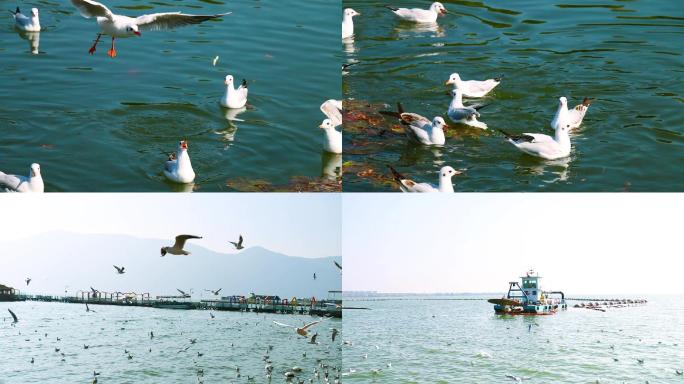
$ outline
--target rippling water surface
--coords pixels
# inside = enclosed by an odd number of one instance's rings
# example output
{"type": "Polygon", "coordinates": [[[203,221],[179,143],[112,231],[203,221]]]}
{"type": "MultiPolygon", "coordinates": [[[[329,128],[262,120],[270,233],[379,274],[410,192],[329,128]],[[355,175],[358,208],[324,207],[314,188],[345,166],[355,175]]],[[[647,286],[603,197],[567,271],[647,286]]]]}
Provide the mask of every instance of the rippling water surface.
{"type": "MultiPolygon", "coordinates": [[[[376,175],[389,173],[384,165],[389,163],[418,181],[437,181],[437,170],[444,165],[468,169],[467,174],[454,180],[458,191],[683,191],[684,181],[680,167],[684,159],[684,58],[684,7],[678,2],[663,0],[505,1],[444,1],[445,7],[453,13],[439,19],[439,27],[420,26],[400,21],[378,1],[344,0],[344,7],[352,7],[363,15],[355,17],[355,38],[343,44],[347,62],[357,62],[343,79],[344,97],[354,99],[347,109],[363,111],[372,122],[353,114],[345,125],[345,162],[351,166],[344,179],[344,191],[397,191],[396,185],[376,175]],[[429,149],[407,144],[400,133],[381,132],[391,124],[374,112],[400,100],[406,109],[430,117],[446,114],[449,101],[444,83],[452,72],[459,72],[464,79],[481,79],[504,75],[504,81],[483,102],[492,104],[483,110],[481,119],[491,127],[487,132],[454,124],[444,148],[429,149]],[[574,107],[585,96],[595,98],[582,127],[572,135],[573,149],[570,157],[564,161],[545,162],[523,155],[503,139],[496,129],[504,129],[514,133],[531,132],[551,133],[549,123],[555,112],[558,97],[563,94],[574,107]]],[[[396,0],[392,5],[411,7],[430,3],[411,0],[396,0]]]]}
{"type": "MultiPolygon", "coordinates": [[[[189,152],[197,175],[195,190],[208,191],[242,190],[255,181],[283,186],[294,176],[317,178],[324,172],[332,177],[342,158],[321,154],[322,133],[318,126],[324,117],[318,109],[323,100],[340,97],[339,54],[339,3],[327,0],[299,1],[295,8],[288,2],[264,0],[156,2],[136,0],[113,0],[104,2],[115,12],[134,16],[145,13],[179,11],[198,14],[232,12],[221,20],[169,31],[143,32],[142,38],[117,39],[118,58],[110,59],[106,54],[111,39],[104,36],[94,57],[87,52],[98,30],[94,20],[81,17],[69,1],[42,1],[18,4],[27,13],[32,5],[39,7],[43,29],[38,36],[39,54],[32,54],[29,37],[15,31],[11,17],[6,11],[0,29],[0,130],[0,171],[27,174],[31,162],[41,163],[47,191],[168,191],[185,189],[166,182],[161,171],[167,153],[175,151],[179,139],[189,139],[189,152]],[[223,82],[225,74],[233,74],[238,82],[244,77],[249,81],[250,96],[247,110],[235,116],[218,104],[225,88],[223,82]],[[211,63],[215,55],[220,57],[215,68],[211,63]]],[[[2,9],[14,9],[16,2],[0,1],[2,9]]]]}
{"type": "MultiPolygon", "coordinates": [[[[349,339],[353,345],[344,345],[343,356],[346,383],[496,383],[516,382],[505,375],[527,378],[526,383],[675,383],[684,380],[675,370],[684,370],[684,334],[682,330],[683,298],[672,296],[654,297],[646,306],[612,309],[604,313],[592,310],[571,308],[551,316],[499,316],[494,314],[492,305],[483,300],[473,301],[429,301],[427,296],[412,296],[400,301],[346,301],[344,306],[367,307],[371,310],[346,310],[344,316],[345,340],[349,339]],[[642,365],[636,359],[644,359],[642,365]]],[[[474,296],[453,296],[462,299],[474,296]]]]}
{"type": "Polygon", "coordinates": [[[324,381],[314,378],[313,370],[321,363],[333,367],[341,367],[341,338],[331,341],[331,328],[341,329],[341,320],[330,319],[311,330],[319,332],[318,345],[313,345],[290,329],[274,325],[273,320],[298,326],[315,318],[306,316],[244,313],[236,312],[213,312],[215,319],[210,318],[209,311],[195,310],[169,310],[134,307],[102,306],[90,306],[96,313],[86,313],[84,305],[73,304],[24,302],[20,303],[1,303],[4,321],[0,323],[0,350],[4,352],[0,364],[0,384],[35,383],[92,383],[93,370],[100,372],[98,383],[243,383],[253,376],[256,383],[267,383],[264,356],[268,354],[273,366],[272,382],[283,382],[285,372],[296,366],[303,368],[298,378],[306,380],[313,378],[315,383],[324,381]],[[19,318],[17,325],[11,327],[7,308],[12,308],[19,318]],[[151,331],[155,334],[153,340],[148,336],[151,331]],[[129,351],[133,359],[129,359],[125,351],[129,351]],[[190,343],[190,338],[197,339],[195,344],[190,343]]]}

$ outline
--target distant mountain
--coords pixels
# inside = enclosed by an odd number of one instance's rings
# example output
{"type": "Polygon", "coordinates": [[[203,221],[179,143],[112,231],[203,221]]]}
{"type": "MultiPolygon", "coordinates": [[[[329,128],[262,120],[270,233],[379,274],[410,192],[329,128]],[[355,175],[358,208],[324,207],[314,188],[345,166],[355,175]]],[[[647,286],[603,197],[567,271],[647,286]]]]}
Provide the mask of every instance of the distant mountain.
{"type": "Polygon", "coordinates": [[[185,248],[193,254],[186,256],[172,256],[160,257],[160,248],[168,243],[169,239],[141,239],[126,235],[90,234],[80,234],[61,232],[50,232],[25,240],[0,241],[0,283],[12,286],[26,293],[45,294],[63,294],[66,286],[70,296],[78,290],[89,290],[90,286],[105,292],[149,292],[152,296],[178,294],[176,287],[185,291],[194,290],[193,298],[215,298],[203,289],[221,289],[220,296],[227,296],[235,294],[247,295],[251,292],[258,294],[279,295],[284,298],[297,297],[327,297],[328,290],[341,290],[341,276],[333,261],[341,262],[341,257],[302,258],[285,255],[260,247],[247,248],[236,254],[221,254],[188,242],[185,248]],[[125,266],[125,274],[119,276],[112,265],[125,266]],[[24,283],[26,277],[33,278],[29,286],[24,283]],[[318,279],[312,279],[315,272],[318,279]]]}

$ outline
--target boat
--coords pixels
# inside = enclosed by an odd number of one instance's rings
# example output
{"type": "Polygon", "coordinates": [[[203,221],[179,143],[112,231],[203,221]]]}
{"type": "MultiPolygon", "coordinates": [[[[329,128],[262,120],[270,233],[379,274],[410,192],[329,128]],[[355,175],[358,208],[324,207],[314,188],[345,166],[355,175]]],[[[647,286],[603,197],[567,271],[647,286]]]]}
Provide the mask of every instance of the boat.
{"type": "Polygon", "coordinates": [[[543,291],[540,284],[541,276],[533,270],[529,270],[525,275],[521,277],[521,283],[515,282],[509,282],[509,288],[508,292],[504,297],[497,299],[489,299],[488,302],[494,305],[494,310],[496,314],[512,315],[548,315],[556,313],[559,310],[563,310],[567,309],[567,304],[565,301],[565,294],[561,291],[543,291]]]}

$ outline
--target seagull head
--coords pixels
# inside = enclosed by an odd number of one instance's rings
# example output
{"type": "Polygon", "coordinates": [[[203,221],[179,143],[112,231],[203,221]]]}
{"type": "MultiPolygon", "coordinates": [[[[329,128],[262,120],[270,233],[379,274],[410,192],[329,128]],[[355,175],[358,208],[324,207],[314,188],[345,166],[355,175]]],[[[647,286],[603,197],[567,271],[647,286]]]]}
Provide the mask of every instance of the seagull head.
{"type": "Polygon", "coordinates": [[[161,250],[161,256],[165,256],[167,253],[166,247],[162,247],[161,250]]]}
{"type": "Polygon", "coordinates": [[[334,127],[330,119],[325,119],[319,126],[319,128],[324,129],[333,129],[334,127]]]}
{"type": "Polygon", "coordinates": [[[136,24],[132,24],[126,27],[126,31],[127,33],[132,35],[141,36],[141,33],[139,32],[139,28],[136,24]]]}
{"type": "Polygon", "coordinates": [[[431,5],[430,10],[441,15],[444,15],[448,13],[448,12],[442,3],[438,2],[435,2],[431,5]]]}
{"type": "Polygon", "coordinates": [[[445,83],[445,85],[453,84],[454,86],[458,86],[459,83],[461,83],[461,79],[458,73],[452,73],[449,78],[445,83]]]}
{"type": "Polygon", "coordinates": [[[351,8],[346,8],[344,11],[344,16],[349,17],[357,16],[362,15],[353,9],[351,8]]]}
{"type": "Polygon", "coordinates": [[[232,85],[234,80],[232,75],[227,75],[224,81],[225,85],[232,85]]]}
{"type": "Polygon", "coordinates": [[[37,177],[41,175],[40,170],[40,165],[36,163],[32,163],[30,169],[30,176],[33,177],[37,177]]]}
{"type": "Polygon", "coordinates": [[[449,127],[441,116],[438,116],[434,118],[432,122],[433,127],[443,129],[445,130],[449,128],[449,127]]]}
{"type": "Polygon", "coordinates": [[[440,169],[440,177],[446,177],[451,178],[452,176],[459,175],[462,173],[458,171],[457,171],[453,168],[450,166],[445,166],[440,169]]]}
{"type": "Polygon", "coordinates": [[[567,106],[567,98],[563,96],[559,98],[559,101],[560,105],[565,106],[567,106]]]}
{"type": "Polygon", "coordinates": [[[31,11],[32,16],[34,17],[38,17],[39,15],[39,13],[38,8],[32,8],[31,11]]]}
{"type": "Polygon", "coordinates": [[[187,151],[188,147],[187,140],[181,140],[179,143],[179,151],[187,151]]]}

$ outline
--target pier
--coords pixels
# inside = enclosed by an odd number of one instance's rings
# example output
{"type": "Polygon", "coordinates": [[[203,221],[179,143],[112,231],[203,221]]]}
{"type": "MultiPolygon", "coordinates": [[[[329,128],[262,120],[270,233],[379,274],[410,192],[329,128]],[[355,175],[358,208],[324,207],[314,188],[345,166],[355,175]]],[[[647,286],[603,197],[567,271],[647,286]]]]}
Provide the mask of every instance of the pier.
{"type": "Polygon", "coordinates": [[[338,291],[329,291],[329,297],[325,299],[305,298],[282,299],[277,296],[254,295],[250,297],[236,295],[214,299],[192,300],[190,295],[158,296],[153,297],[148,293],[103,292],[95,290],[91,291],[78,291],[75,296],[32,295],[26,294],[14,294],[11,301],[32,301],[77,304],[125,306],[132,307],[145,307],[163,309],[228,311],[261,313],[292,314],[342,318],[342,298],[334,297],[342,293],[338,291]]]}

